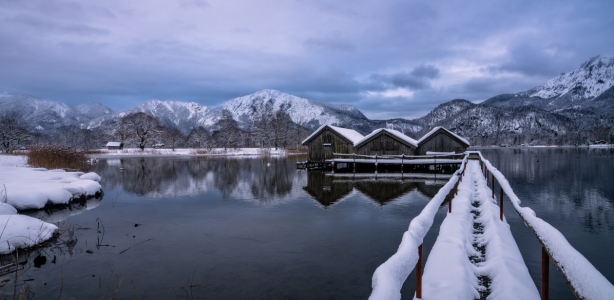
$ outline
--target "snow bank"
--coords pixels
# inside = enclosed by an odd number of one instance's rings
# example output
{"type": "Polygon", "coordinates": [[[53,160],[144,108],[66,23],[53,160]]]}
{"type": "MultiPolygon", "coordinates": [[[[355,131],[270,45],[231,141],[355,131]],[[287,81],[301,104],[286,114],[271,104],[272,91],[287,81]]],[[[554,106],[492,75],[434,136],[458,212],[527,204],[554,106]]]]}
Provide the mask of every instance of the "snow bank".
{"type": "Polygon", "coordinates": [[[66,172],[62,170],[47,170],[40,168],[8,167],[2,167],[0,170],[0,184],[6,185],[7,202],[18,210],[33,209],[41,209],[47,204],[67,204],[73,199],[83,196],[93,196],[102,189],[99,183],[88,178],[100,180],[100,177],[94,173],[83,174],[82,172],[66,172]]]}
{"type": "Polygon", "coordinates": [[[368,299],[401,299],[400,291],[403,284],[414,268],[418,260],[418,248],[423,242],[424,237],[432,225],[434,217],[436,213],[450,191],[455,185],[458,180],[458,175],[463,169],[467,160],[465,157],[460,169],[456,171],[454,176],[446,183],[424,208],[421,213],[412,220],[407,231],[403,235],[401,243],[396,253],[391,256],[388,260],[378,267],[374,273],[372,280],[372,285],[373,291],[368,299]]]}
{"type": "Polygon", "coordinates": [[[25,156],[7,155],[0,155],[0,167],[9,167],[7,166],[14,167],[21,167],[26,166],[27,162],[27,158],[25,156]]]}
{"type": "Polygon", "coordinates": [[[546,222],[536,216],[535,212],[529,208],[520,206],[521,201],[514,193],[509,183],[500,171],[494,168],[488,160],[484,159],[480,152],[477,152],[488,169],[495,177],[512,203],[515,209],[528,226],[534,231],[540,241],[546,248],[551,258],[557,267],[562,273],[580,298],[589,299],[610,299],[614,293],[614,286],[581,254],[570,245],[561,232],[546,222]]]}
{"type": "Polygon", "coordinates": [[[28,248],[44,241],[52,237],[54,232],[58,229],[58,227],[34,218],[22,215],[0,215],[0,226],[2,229],[2,233],[0,236],[0,254],[6,254],[11,252],[18,248],[28,248]]]}

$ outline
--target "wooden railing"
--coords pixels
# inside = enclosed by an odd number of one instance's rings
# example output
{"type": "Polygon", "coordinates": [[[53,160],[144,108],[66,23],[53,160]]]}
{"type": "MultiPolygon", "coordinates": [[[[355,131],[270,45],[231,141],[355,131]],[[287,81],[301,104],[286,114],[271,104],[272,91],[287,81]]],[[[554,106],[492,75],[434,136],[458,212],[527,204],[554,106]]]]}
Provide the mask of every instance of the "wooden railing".
{"type": "Polygon", "coordinates": [[[556,267],[561,272],[577,299],[612,299],[614,295],[614,287],[588,260],[572,247],[560,232],[549,224],[536,216],[534,212],[528,208],[519,207],[520,201],[503,175],[486,160],[480,152],[471,152],[479,154],[480,166],[488,185],[492,185],[492,196],[494,200],[495,182],[499,182],[500,192],[500,218],[503,222],[503,203],[504,195],[507,196],[515,210],[524,222],[533,232],[541,244],[541,300],[547,300],[549,292],[549,260],[551,259],[556,267]]]}

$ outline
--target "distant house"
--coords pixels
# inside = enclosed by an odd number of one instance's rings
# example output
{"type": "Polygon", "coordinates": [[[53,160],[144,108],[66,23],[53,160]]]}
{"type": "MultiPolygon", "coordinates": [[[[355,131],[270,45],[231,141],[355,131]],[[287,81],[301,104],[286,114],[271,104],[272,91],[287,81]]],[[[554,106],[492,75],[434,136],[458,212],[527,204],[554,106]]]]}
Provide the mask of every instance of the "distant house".
{"type": "Polygon", "coordinates": [[[107,147],[108,150],[122,150],[124,145],[120,142],[108,142],[105,147],[107,147]]]}
{"type": "Polygon", "coordinates": [[[354,144],[364,138],[362,135],[354,130],[327,125],[324,125],[319,128],[302,142],[302,145],[308,146],[308,160],[313,162],[324,161],[333,158],[333,153],[354,153],[354,144]]]}
{"type": "Polygon", "coordinates": [[[399,155],[403,154],[408,155],[413,155],[418,145],[417,141],[398,131],[386,128],[382,128],[374,131],[355,144],[354,149],[356,154],[365,155],[399,155]]]}
{"type": "Polygon", "coordinates": [[[463,153],[471,144],[465,139],[445,128],[441,127],[435,127],[435,128],[418,140],[418,147],[415,153],[417,155],[425,155],[429,152],[446,152],[463,153]]]}
{"type": "Polygon", "coordinates": [[[160,143],[158,144],[154,144],[154,146],[152,146],[156,149],[163,148],[165,147],[165,144],[160,143]]]}

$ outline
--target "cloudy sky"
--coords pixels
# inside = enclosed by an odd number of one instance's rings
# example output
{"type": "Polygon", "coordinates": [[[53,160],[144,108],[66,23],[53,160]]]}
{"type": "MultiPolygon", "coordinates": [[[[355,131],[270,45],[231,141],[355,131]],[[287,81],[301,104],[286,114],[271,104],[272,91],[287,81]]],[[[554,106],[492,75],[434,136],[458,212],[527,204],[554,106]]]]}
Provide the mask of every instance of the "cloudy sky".
{"type": "Polygon", "coordinates": [[[77,1],[35,0],[0,0],[0,91],[16,94],[26,94],[65,102],[70,105],[91,101],[100,102],[115,110],[125,109],[150,99],[194,101],[207,106],[215,106],[229,99],[264,89],[272,89],[324,102],[353,104],[371,118],[420,117],[439,104],[457,98],[480,101],[501,93],[519,92],[544,83],[560,73],[574,69],[594,55],[614,53],[614,1],[533,1],[488,1],[336,0],[261,0],[257,1],[211,0],[99,0],[77,1]]]}

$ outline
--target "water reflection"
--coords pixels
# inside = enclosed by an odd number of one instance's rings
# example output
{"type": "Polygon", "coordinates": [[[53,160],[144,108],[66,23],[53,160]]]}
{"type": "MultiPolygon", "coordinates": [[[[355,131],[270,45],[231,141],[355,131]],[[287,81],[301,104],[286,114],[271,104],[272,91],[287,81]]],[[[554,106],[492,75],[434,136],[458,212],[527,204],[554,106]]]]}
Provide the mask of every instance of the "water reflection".
{"type": "Polygon", "coordinates": [[[85,211],[94,209],[100,205],[103,197],[103,195],[98,195],[98,196],[84,200],[73,202],[68,205],[64,206],[51,207],[40,210],[33,210],[23,211],[19,214],[27,215],[34,218],[41,219],[52,224],[56,224],[65,220],[72,216],[78,215],[85,211]]]}
{"type": "Polygon", "coordinates": [[[564,220],[577,220],[585,230],[591,232],[614,231],[614,188],[612,184],[614,161],[614,148],[556,148],[536,149],[517,149],[482,150],[484,155],[505,174],[518,196],[530,206],[539,205],[537,209],[541,209],[564,220]]]}

